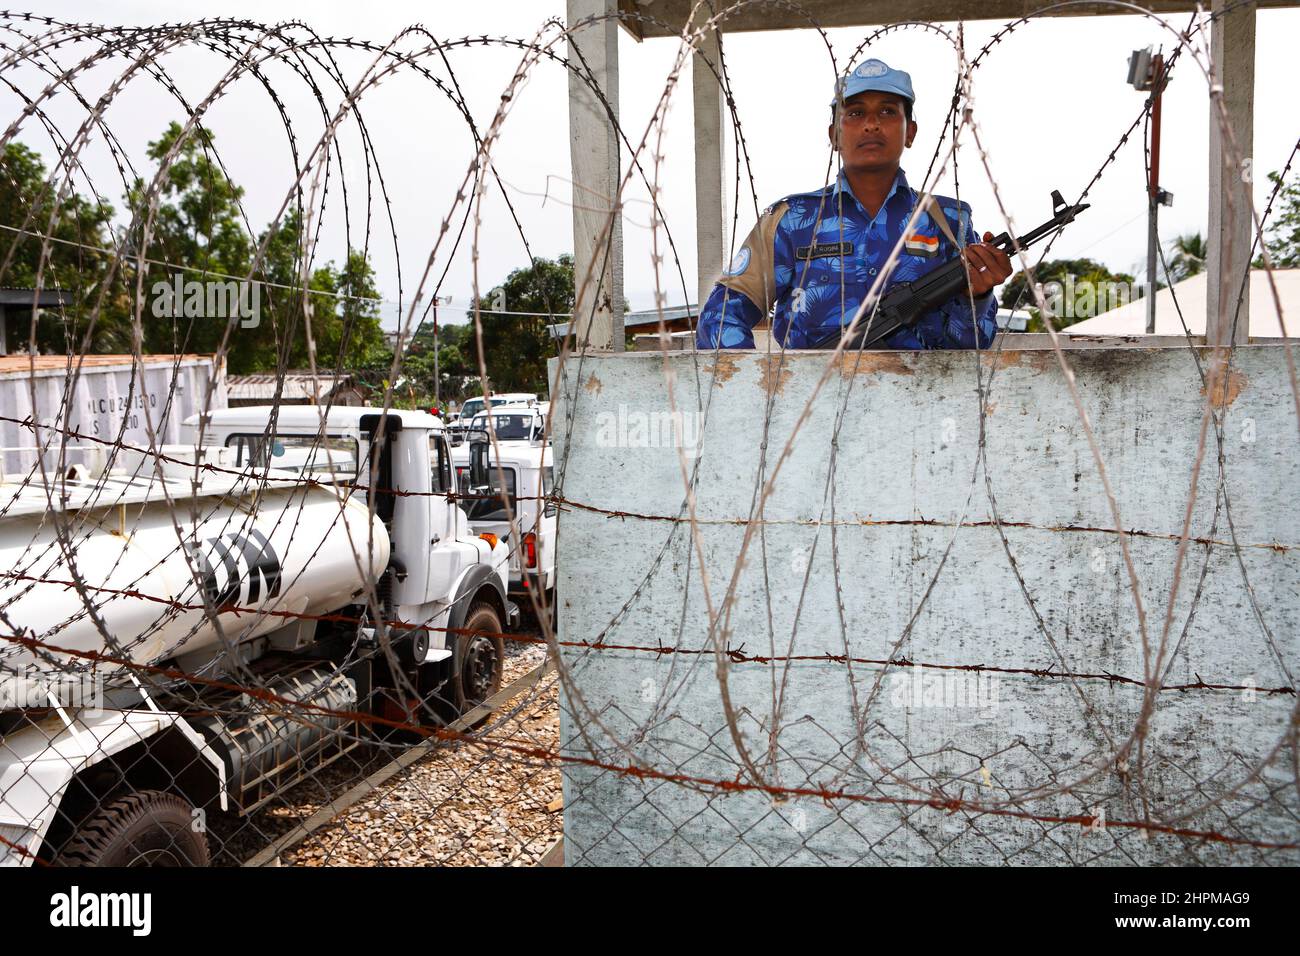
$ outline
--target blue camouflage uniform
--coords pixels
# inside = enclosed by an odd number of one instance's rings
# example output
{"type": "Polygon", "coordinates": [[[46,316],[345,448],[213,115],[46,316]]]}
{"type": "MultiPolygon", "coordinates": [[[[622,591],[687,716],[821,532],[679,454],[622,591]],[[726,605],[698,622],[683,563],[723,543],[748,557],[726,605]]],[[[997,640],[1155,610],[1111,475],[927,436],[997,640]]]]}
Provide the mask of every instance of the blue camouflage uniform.
{"type": "MultiPolygon", "coordinates": [[[[915,280],[959,255],[958,246],[977,242],[969,205],[946,197],[934,197],[925,204],[905,237],[904,230],[920,198],[899,168],[889,195],[875,216],[871,216],[854,195],[842,171],[834,184],[813,192],[790,196],[768,208],[718,281],[702,310],[696,330],[699,348],[754,348],[752,328],[771,311],[774,345],[789,348],[810,348],[829,334],[850,324],[901,237],[904,243],[884,291],[898,283],[915,280]]],[[[971,301],[969,294],[958,296],[885,340],[885,349],[983,348],[990,345],[996,330],[996,301],[992,292],[971,301]]],[[[888,91],[915,103],[910,75],[870,58],[837,81],[834,105],[867,90],[888,91]]],[[[857,324],[865,328],[869,312],[857,324]]]]}
{"type": "MultiPolygon", "coordinates": [[[[818,191],[790,196],[767,209],[713,289],[696,327],[699,348],[754,348],[752,329],[775,306],[772,325],[774,347],[807,348],[852,320],[904,230],[914,204],[921,200],[900,168],[892,190],[876,216],[872,218],[850,190],[841,172],[835,184],[818,191]]],[[[992,292],[973,300],[978,323],[973,321],[969,296],[959,296],[887,338],[881,347],[892,349],[988,348],[996,331],[996,300],[992,292]]],[[[915,280],[960,253],[935,220],[938,212],[933,205],[922,211],[907,236],[885,290],[898,283],[915,280]]],[[[935,196],[953,238],[962,237],[962,244],[979,241],[970,222],[970,205],[949,198],[935,196]]]]}

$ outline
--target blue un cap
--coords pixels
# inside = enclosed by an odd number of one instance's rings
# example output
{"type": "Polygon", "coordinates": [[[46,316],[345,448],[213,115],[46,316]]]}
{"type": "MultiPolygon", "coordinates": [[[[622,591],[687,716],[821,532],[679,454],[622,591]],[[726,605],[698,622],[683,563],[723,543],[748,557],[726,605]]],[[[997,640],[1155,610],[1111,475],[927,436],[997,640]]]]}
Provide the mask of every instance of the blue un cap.
{"type": "Polygon", "coordinates": [[[862,92],[871,91],[894,93],[914,104],[915,97],[910,76],[907,72],[893,69],[881,60],[872,58],[864,61],[837,82],[836,98],[832,100],[832,107],[841,99],[847,99],[862,92]]]}

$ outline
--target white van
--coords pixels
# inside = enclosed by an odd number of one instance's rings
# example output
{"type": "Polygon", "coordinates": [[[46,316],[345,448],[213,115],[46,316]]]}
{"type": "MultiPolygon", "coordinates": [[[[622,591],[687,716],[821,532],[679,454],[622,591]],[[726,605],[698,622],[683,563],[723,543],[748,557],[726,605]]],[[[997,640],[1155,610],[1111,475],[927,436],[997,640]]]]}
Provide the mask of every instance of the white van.
{"type": "Polygon", "coordinates": [[[500,393],[486,397],[480,396],[467,399],[455,415],[447,420],[451,428],[453,442],[458,444],[470,422],[475,416],[485,411],[489,406],[494,408],[505,405],[536,405],[539,397],[536,393],[500,393]]]}
{"type": "Polygon", "coordinates": [[[497,395],[492,395],[488,398],[478,394],[476,398],[467,398],[456,414],[456,420],[464,424],[469,424],[469,420],[489,406],[510,405],[537,405],[537,392],[504,392],[497,395]]]}
{"type": "Polygon", "coordinates": [[[546,421],[542,406],[535,404],[498,407],[494,404],[490,412],[485,411],[461,422],[465,432],[481,432],[495,438],[497,443],[531,443],[541,441],[545,434],[546,421]]]}

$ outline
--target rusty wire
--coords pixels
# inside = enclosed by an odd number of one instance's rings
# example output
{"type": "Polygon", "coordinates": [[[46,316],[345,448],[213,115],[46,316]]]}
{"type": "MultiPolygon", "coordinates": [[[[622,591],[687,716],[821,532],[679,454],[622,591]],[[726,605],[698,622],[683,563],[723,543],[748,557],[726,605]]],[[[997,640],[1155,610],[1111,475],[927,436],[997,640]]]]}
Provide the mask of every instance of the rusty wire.
{"type": "MultiPolygon", "coordinates": [[[[604,515],[621,523],[667,521],[664,539],[619,608],[594,634],[555,634],[546,597],[530,591],[537,635],[493,634],[520,646],[544,645],[556,677],[523,693],[486,732],[448,730],[432,696],[403,676],[393,639],[395,625],[458,637],[465,629],[395,622],[367,570],[375,539],[350,542],[358,573],[368,582],[357,612],[317,615],[266,606],[239,610],[215,603],[200,586],[200,570],[180,544],[204,519],[196,497],[173,497],[164,464],[192,466],[194,478],[228,478],[232,495],[386,492],[401,497],[473,498],[460,493],[385,489],[375,461],[348,486],[180,460],[163,451],[151,410],[143,406],[148,445],[130,450],[125,415],[110,438],[88,435],[72,425],[71,403],[92,333],[117,275],[134,270],[132,359],[141,370],[146,268],[164,261],[148,256],[167,173],[189,137],[200,137],[205,155],[225,172],[219,151],[201,137],[212,105],[247,78],[266,92],[283,123],[295,175],[260,241],[242,202],[235,200],[256,254],[245,281],[262,281],[271,233],[292,211],[304,225],[296,265],[296,289],[308,287],[327,217],[340,207],[347,249],[370,250],[376,218],[397,262],[398,344],[379,408],[386,416],[393,407],[403,348],[426,321],[454,260],[466,240],[473,263],[473,313],[479,373],[486,394],[477,252],[483,242],[484,200],[490,193],[504,197],[514,231],[532,262],[529,240],[493,158],[519,91],[535,69],[552,66],[585,83],[630,155],[596,246],[602,253],[575,278],[577,300],[594,304],[602,289],[623,193],[638,180],[651,195],[651,236],[660,336],[666,342],[662,269],[667,257],[686,296],[681,258],[658,200],[668,111],[688,63],[708,70],[723,91],[737,145],[731,243],[737,238],[743,176],[755,214],[761,203],[723,51],[716,64],[697,49],[745,6],[776,6],[806,16],[786,0],[742,0],[734,5],[701,3],[681,39],[654,114],[638,133],[617,119],[571,33],[601,24],[603,16],[566,27],[546,22],[531,38],[467,37],[443,41],[417,26],[382,44],[354,38],[322,38],[301,22],[272,26],[223,18],[149,28],[104,27],[0,13],[0,80],[26,104],[0,139],[1,150],[34,118],[59,151],[44,192],[22,223],[5,224],[13,239],[0,236],[0,285],[23,238],[40,240],[34,303],[55,245],[60,211],[80,176],[102,209],[107,197],[91,181],[82,155],[97,133],[107,145],[124,191],[138,180],[144,187],[113,249],[74,242],[80,252],[110,258],[79,348],[69,349],[63,403],[53,423],[0,416],[30,432],[40,450],[18,486],[43,492],[53,539],[40,546],[34,534],[15,565],[0,572],[0,624],[11,649],[24,648],[46,667],[72,673],[101,663],[144,684],[159,697],[195,692],[189,707],[209,705],[201,690],[242,694],[297,723],[333,733],[340,748],[363,742],[385,756],[404,749],[392,731],[434,741],[442,750],[465,746],[479,752],[480,762],[453,793],[423,793],[418,814],[431,819],[474,792],[475,776],[504,767],[523,776],[522,794],[540,773],[564,768],[573,790],[570,799],[606,817],[611,844],[636,845],[641,862],[664,858],[713,860],[690,843],[690,820],[679,821],[660,845],[637,844],[623,818],[655,811],[653,795],[662,785],[699,795],[715,814],[735,794],[762,794],[772,799],[769,815],[735,824],[737,846],[770,863],[823,855],[797,826],[792,846],[773,855],[773,838],[763,822],[772,814],[784,821],[789,801],[811,797],[864,840],[863,859],[886,859],[860,828],[880,825],[865,808],[887,806],[936,859],[963,859],[950,845],[967,836],[1010,863],[1026,849],[998,843],[1004,833],[984,827],[991,819],[1034,823],[1036,836],[1076,863],[1092,859],[1077,843],[1060,841],[1063,826],[1090,830],[1098,821],[1090,808],[1110,801],[1133,807],[1132,819],[1105,820],[1106,826],[1138,834],[1144,845],[1165,837],[1172,859],[1218,861],[1207,846],[1238,847],[1252,862],[1294,858],[1300,775],[1278,787],[1268,775],[1288,750],[1294,768],[1298,702],[1269,753],[1228,755],[1216,770],[1173,764],[1190,796],[1178,807],[1155,807],[1149,795],[1150,733],[1160,702],[1172,695],[1253,691],[1272,697],[1296,696],[1285,651],[1267,623],[1242,554],[1247,548],[1287,554],[1291,542],[1239,542],[1225,474],[1224,410],[1214,404],[1216,378],[1231,374],[1232,348],[1208,367],[1187,331],[1187,346],[1206,396],[1183,525],[1177,535],[1127,526],[1093,434],[1067,351],[1049,320],[1053,354],[1075,407],[1114,525],[1106,528],[1061,525],[1051,532],[1104,535],[1116,541],[1125,566],[1144,673],[1125,676],[1074,667],[1042,613],[1006,529],[1034,526],[1003,517],[997,501],[997,465],[984,442],[1003,341],[972,358],[980,432],[960,515],[950,521],[935,518],[842,519],[836,513],[838,440],[858,374],[849,374],[837,397],[828,474],[810,536],[815,555],[824,524],[829,529],[841,653],[799,653],[808,562],[789,634],[778,634],[771,591],[765,586],[767,654],[748,652],[731,623],[747,561],[759,564],[768,583],[770,559],[764,508],[820,393],[844,368],[857,372],[864,354],[844,355],[837,347],[786,438],[771,431],[781,365],[786,360],[782,343],[767,352],[779,373],[767,377],[761,454],[747,516],[723,520],[744,531],[731,565],[709,561],[702,528],[718,520],[700,517],[700,460],[675,449],[683,487],[677,514],[632,513],[566,497],[563,486],[580,403],[589,400],[576,389],[564,395],[565,420],[546,422],[566,453],[557,458],[553,502],[565,508],[604,515]],[[878,718],[886,674],[899,668],[1020,675],[1069,682],[1080,703],[1080,716],[1104,739],[1091,750],[1054,763],[1023,739],[989,754],[968,754],[952,744],[916,754],[878,718]],[[404,279],[393,201],[361,109],[384,80],[406,70],[428,82],[465,120],[475,147],[451,206],[432,240],[421,238],[416,251],[430,250],[412,290],[404,279]],[[113,589],[94,582],[103,570],[79,567],[77,550],[96,529],[61,507],[71,439],[106,446],[111,464],[123,450],[148,462],[190,572],[196,601],[152,596],[144,583],[166,554],[134,580],[113,589]],[[903,652],[966,529],[993,528],[1052,664],[1018,668],[965,660],[925,661],[903,652]],[[238,650],[268,618],[376,628],[377,657],[396,673],[420,720],[306,703],[273,691],[238,650]],[[947,529],[947,541],[904,630],[890,637],[885,655],[854,654],[843,598],[849,589],[838,536],[848,527],[911,525],[947,529]],[[1215,547],[1232,550],[1262,641],[1270,648],[1285,680],[1273,687],[1257,688],[1212,675],[1170,683],[1173,664],[1190,634],[1215,547]],[[121,93],[143,77],[165,89],[184,116],[182,133],[147,184],[104,116],[121,93]],[[622,661],[624,655],[670,659],[662,690],[648,709],[590,698],[581,675],[593,660],[622,661]],[[613,637],[651,590],[684,530],[687,587],[675,623],[666,624],[655,647],[613,637]],[[518,52],[492,122],[480,127],[468,109],[450,54],[490,47],[518,52]],[[848,723],[791,716],[793,669],[798,663],[832,667],[846,676],[848,723]],[[208,625],[219,638],[223,654],[211,665],[192,671],[142,658],[143,646],[184,614],[200,612],[187,627],[191,637],[208,625]],[[1145,605],[1130,542],[1148,537],[1177,543],[1170,594],[1157,633],[1145,605]],[[82,610],[40,632],[11,619],[9,609],[39,583],[75,590],[82,610]],[[168,69],[178,50],[191,43],[227,63],[226,72],[197,103],[186,97],[168,69]],[[554,744],[520,743],[514,735],[525,714],[550,706],[562,690],[565,736],[554,744]],[[305,118],[292,115],[271,71],[285,66],[308,89],[324,131],[300,141],[305,118]],[[157,618],[143,633],[115,634],[102,611],[113,597],[158,604],[157,618]],[[722,717],[716,727],[678,709],[690,683],[703,679],[710,659],[722,717]],[[1216,466],[1215,508],[1207,534],[1192,532],[1199,476],[1213,434],[1216,466]],[[732,694],[738,667],[768,669],[772,707],[765,716],[732,694]],[[354,123],[363,146],[365,197],[350,196],[339,132],[354,123]],[[1172,638],[1186,551],[1194,544],[1205,550],[1186,620],[1172,638]],[[1098,692],[1119,685],[1142,688],[1139,711],[1110,726],[1098,692]],[[87,116],[75,131],[59,128],[45,106],[61,90],[73,94],[87,116]],[[60,633],[84,617],[94,623],[105,651],[89,652],[60,644],[60,633]],[[1271,839],[1248,815],[1261,804],[1290,822],[1291,839],[1271,839]],[[114,63],[122,68],[95,100],[78,86],[93,70],[114,63]],[[698,582],[706,625],[703,643],[687,643],[686,633],[698,634],[690,582],[698,582]],[[612,785],[625,795],[642,788],[630,809],[601,806],[612,785]],[[360,71],[346,71],[339,58],[345,52],[371,57],[360,71]],[[988,520],[970,518],[979,487],[990,506],[988,520]],[[964,836],[943,838],[943,817],[960,818],[964,836]],[[1010,753],[994,782],[986,763],[1010,753]],[[937,771],[951,761],[967,766],[947,779],[937,771]],[[46,80],[23,87],[29,68],[46,80]],[[1218,537],[1220,515],[1227,521],[1228,540],[1218,537]],[[46,449],[58,452],[55,467],[46,467],[46,449]]],[[[914,29],[945,42],[954,56],[954,99],[919,191],[926,195],[950,171],[960,197],[957,148],[966,141],[975,149],[1002,219],[1015,236],[995,173],[995,150],[980,137],[974,81],[1003,37],[1080,3],[1073,0],[1020,17],[967,58],[963,31],[913,20],[879,27],[842,60],[815,21],[828,58],[818,69],[834,78],[883,36],[914,29]]],[[[1231,156],[1240,161],[1208,48],[1208,24],[1241,4],[1195,16],[1183,28],[1132,4],[1113,2],[1116,9],[1148,18],[1171,36],[1170,67],[1183,55],[1200,70],[1231,156]]],[[[689,353],[695,408],[706,430],[724,367],[722,352],[689,353]]],[[[286,314],[270,311],[283,345],[275,372],[283,388],[291,339],[301,329],[311,339],[312,315],[306,295],[286,314]]],[[[581,381],[591,353],[562,341],[555,384],[581,381]]],[[[666,347],[661,354],[664,389],[671,414],[677,414],[679,365],[666,347]]],[[[1080,201],[1118,157],[1133,131],[1149,117],[1149,103],[1105,156],[1080,201]]],[[[1049,242],[1034,264],[1021,252],[1020,263],[1041,314],[1049,315],[1033,269],[1046,259],[1049,242]]],[[[343,354],[309,357],[312,375],[345,372],[343,354]]],[[[1122,835],[1095,858],[1136,860],[1122,835]]],[[[113,501],[114,487],[105,475],[95,481],[91,500],[113,501]]],[[[1284,344],[1298,425],[1300,399],[1290,345],[1284,344]]],[[[873,289],[883,288],[903,246],[896,243],[873,289]]],[[[358,778],[374,767],[351,751],[342,755],[358,778]]],[[[251,527],[252,515],[226,514],[224,531],[251,527]]],[[[515,541],[519,541],[516,500],[502,496],[515,541]]],[[[595,846],[581,846],[573,862],[604,859],[595,846]]],[[[469,837],[434,858],[460,861],[469,837]]],[[[1283,313],[1267,249],[1262,251],[1279,315],[1283,313]]],[[[223,361],[237,320],[232,315],[217,352],[223,361]]],[[[1261,235],[1273,208],[1250,212],[1261,235]]],[[[250,817],[235,828],[246,833],[264,826],[250,817]]],[[[851,323],[869,326],[874,316],[861,309],[851,323]]],[[[216,712],[237,712],[230,699],[212,704],[216,712]]],[[[175,369],[185,351],[186,335],[176,341],[175,369]]],[[[644,12],[619,14],[624,20],[654,20],[644,12]]],[[[536,859],[531,838],[517,859],[536,859]]],[[[408,819],[398,823],[410,835],[422,828],[408,819]]],[[[18,498],[0,504],[1,522],[18,498]]],[[[327,791],[323,773],[307,779],[327,791]]],[[[174,376],[163,409],[173,406],[174,376]]],[[[29,394],[36,408],[35,364],[29,394]]]]}

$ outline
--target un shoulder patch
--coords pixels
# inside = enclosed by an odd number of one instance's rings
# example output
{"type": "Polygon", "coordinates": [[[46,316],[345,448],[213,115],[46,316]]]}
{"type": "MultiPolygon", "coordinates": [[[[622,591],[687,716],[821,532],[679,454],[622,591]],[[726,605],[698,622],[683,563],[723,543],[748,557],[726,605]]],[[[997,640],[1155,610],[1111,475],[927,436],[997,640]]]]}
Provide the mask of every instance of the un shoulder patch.
{"type": "Polygon", "coordinates": [[[746,271],[749,265],[751,257],[750,249],[745,245],[736,253],[727,270],[727,275],[738,275],[746,271]]]}

